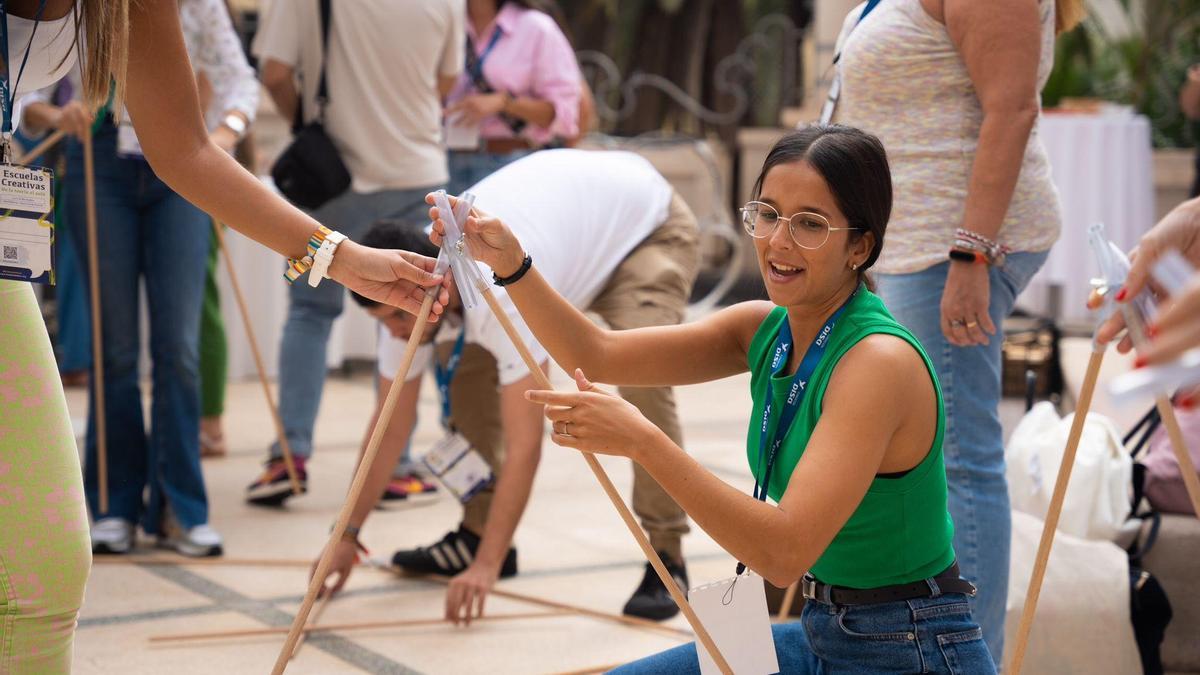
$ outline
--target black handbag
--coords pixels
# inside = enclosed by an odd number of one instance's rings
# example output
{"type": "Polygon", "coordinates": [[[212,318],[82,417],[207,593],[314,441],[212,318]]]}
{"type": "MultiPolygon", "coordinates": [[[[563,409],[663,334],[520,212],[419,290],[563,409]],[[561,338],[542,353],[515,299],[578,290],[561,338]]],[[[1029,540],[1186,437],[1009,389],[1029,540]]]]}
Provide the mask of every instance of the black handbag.
{"type": "Polygon", "coordinates": [[[1167,627],[1173,618],[1173,611],[1165,590],[1157,578],[1143,567],[1143,558],[1157,541],[1162,515],[1152,510],[1142,510],[1144,495],[1146,466],[1136,461],[1146,447],[1149,439],[1162,421],[1157,409],[1152,407],[1126,435],[1123,441],[1134,459],[1130,518],[1142,521],[1136,536],[1127,549],[1129,565],[1131,621],[1143,668],[1144,675],[1163,675],[1164,669],[1161,658],[1161,647],[1167,627]]]}
{"type": "Polygon", "coordinates": [[[318,116],[313,122],[304,125],[302,103],[298,105],[296,118],[293,125],[294,138],[272,166],[271,174],[275,184],[282,194],[295,204],[308,209],[315,209],[347,190],[351,183],[351,176],[336,147],[324,129],[324,112],[329,100],[326,82],[326,67],[329,31],[331,19],[331,0],[319,0],[322,41],[322,60],[317,94],[318,116]]]}

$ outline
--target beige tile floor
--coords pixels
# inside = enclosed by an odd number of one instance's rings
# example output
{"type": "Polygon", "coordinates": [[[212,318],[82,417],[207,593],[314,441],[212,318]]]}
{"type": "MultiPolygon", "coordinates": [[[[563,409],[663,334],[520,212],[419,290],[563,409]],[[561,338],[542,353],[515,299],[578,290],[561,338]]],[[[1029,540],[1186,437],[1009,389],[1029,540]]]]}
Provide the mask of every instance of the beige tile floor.
{"type": "MultiPolygon", "coordinates": [[[[276,636],[151,645],[151,635],[289,625],[298,607],[308,579],[306,569],[185,565],[96,564],[92,574],[76,640],[76,673],[268,673],[284,638],[276,636]]],[[[287,671],[299,673],[553,673],[613,665],[681,643],[672,636],[579,616],[554,616],[453,627],[385,628],[313,636],[287,671]]],[[[311,559],[320,550],[343,497],[374,398],[369,378],[330,377],[317,426],[317,453],[309,465],[309,494],[280,511],[250,507],[242,501],[243,488],[257,473],[273,431],[259,384],[255,381],[230,383],[226,424],[232,452],[227,458],[204,462],[213,525],[226,537],[226,558],[311,559]]],[[[529,508],[516,536],[522,574],[499,585],[504,589],[617,614],[641,577],[645,561],[580,457],[547,441],[529,508]]],[[[749,405],[747,376],[677,390],[689,451],[733,485],[749,490],[751,483],[744,465],[744,441],[749,405]]],[[[360,569],[321,619],[331,623],[437,618],[444,598],[439,587],[421,580],[399,579],[378,570],[360,569]]],[[[459,508],[451,499],[441,499],[428,505],[375,512],[364,531],[364,541],[376,557],[390,556],[393,549],[431,543],[457,523],[459,508]]],[[[735,562],[702,532],[695,529],[684,541],[693,584],[728,577],[735,562]]],[[[425,387],[415,447],[425,446],[439,436],[434,387],[425,387]]],[[[624,460],[602,461],[621,493],[628,495],[632,472],[624,460]]],[[[541,611],[526,604],[493,597],[487,607],[496,614],[541,611]]],[[[74,417],[83,418],[87,405],[81,390],[67,392],[74,417]]],[[[685,629],[686,623],[678,617],[667,624],[685,629]]],[[[152,553],[152,542],[142,541],[141,552],[152,553]]],[[[565,375],[556,374],[557,386],[567,386],[565,375]]]]}

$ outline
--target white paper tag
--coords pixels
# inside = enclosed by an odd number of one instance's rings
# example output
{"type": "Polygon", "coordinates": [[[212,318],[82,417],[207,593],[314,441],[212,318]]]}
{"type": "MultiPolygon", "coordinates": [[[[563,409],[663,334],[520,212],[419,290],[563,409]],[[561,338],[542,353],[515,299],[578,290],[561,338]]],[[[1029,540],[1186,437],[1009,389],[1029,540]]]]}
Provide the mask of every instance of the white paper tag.
{"type": "Polygon", "coordinates": [[[53,284],[54,249],[53,172],[45,168],[0,165],[0,278],[53,284]]]}
{"type": "Polygon", "coordinates": [[[144,155],[135,131],[131,123],[127,121],[123,121],[118,125],[117,132],[117,155],[123,158],[144,159],[144,155]]]}
{"type": "MultiPolygon", "coordinates": [[[[766,602],[764,581],[760,576],[748,573],[691,589],[688,601],[732,670],[739,675],[771,675],[780,671],[766,602]]],[[[697,652],[702,675],[719,675],[721,671],[701,643],[697,640],[697,652]]]]}
{"type": "Polygon", "coordinates": [[[473,449],[468,441],[459,433],[450,433],[437,443],[422,459],[425,466],[444,486],[462,502],[466,502],[477,493],[492,482],[493,475],[490,467],[478,452],[473,449]]]}
{"type": "Polygon", "coordinates": [[[480,128],[478,124],[471,124],[461,121],[461,116],[456,116],[452,118],[447,118],[445,126],[445,136],[447,147],[452,150],[460,150],[473,151],[478,149],[480,144],[480,128]]]}

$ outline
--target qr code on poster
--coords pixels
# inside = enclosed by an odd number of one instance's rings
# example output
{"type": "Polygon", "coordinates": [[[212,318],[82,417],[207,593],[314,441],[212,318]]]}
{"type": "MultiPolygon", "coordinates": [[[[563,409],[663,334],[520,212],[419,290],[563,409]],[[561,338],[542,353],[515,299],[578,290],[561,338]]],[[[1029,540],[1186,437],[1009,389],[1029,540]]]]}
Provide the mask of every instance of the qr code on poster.
{"type": "Polygon", "coordinates": [[[18,261],[19,257],[18,252],[18,247],[6,245],[2,247],[2,259],[6,261],[18,261]]]}

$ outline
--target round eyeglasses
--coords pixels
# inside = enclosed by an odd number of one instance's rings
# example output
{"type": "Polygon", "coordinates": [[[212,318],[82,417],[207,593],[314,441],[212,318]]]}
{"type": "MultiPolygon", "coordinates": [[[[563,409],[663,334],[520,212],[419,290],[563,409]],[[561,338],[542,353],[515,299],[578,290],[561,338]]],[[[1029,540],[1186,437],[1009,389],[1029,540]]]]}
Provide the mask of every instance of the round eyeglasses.
{"type": "Polygon", "coordinates": [[[808,212],[800,212],[784,218],[772,205],[763,202],[750,201],[741,210],[742,223],[746,232],[754,238],[763,239],[771,235],[780,221],[787,222],[791,238],[799,247],[810,250],[818,249],[826,243],[832,231],[849,230],[861,230],[856,227],[833,228],[827,219],[820,214],[808,212]]]}

